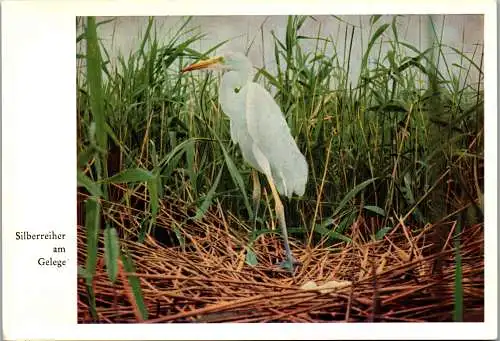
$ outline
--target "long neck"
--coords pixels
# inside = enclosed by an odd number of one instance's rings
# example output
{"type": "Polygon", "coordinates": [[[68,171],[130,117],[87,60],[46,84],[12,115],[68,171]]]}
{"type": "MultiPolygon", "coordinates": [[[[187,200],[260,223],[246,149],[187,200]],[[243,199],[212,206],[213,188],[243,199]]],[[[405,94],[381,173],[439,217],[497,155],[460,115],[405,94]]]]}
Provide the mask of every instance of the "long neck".
{"type": "Polygon", "coordinates": [[[240,107],[238,99],[242,96],[238,96],[239,92],[246,83],[247,83],[251,76],[250,72],[234,71],[229,71],[224,74],[221,81],[219,89],[219,102],[221,105],[222,109],[227,115],[232,116],[232,113],[238,112],[240,107]]]}

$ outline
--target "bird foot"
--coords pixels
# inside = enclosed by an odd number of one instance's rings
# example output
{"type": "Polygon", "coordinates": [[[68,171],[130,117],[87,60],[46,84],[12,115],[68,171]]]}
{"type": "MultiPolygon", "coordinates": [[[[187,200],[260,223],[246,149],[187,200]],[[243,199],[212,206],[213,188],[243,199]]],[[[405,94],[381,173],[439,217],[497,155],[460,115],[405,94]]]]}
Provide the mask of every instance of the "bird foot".
{"type": "Polygon", "coordinates": [[[298,265],[302,264],[301,263],[293,257],[292,257],[278,263],[279,267],[280,267],[292,273],[294,273],[297,266],[298,265]]]}

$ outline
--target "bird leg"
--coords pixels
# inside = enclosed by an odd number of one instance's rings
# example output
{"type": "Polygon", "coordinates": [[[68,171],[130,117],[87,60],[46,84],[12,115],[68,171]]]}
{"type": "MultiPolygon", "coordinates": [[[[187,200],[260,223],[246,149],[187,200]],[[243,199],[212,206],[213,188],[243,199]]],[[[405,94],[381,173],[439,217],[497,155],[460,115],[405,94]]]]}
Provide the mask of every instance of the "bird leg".
{"type": "Polygon", "coordinates": [[[268,181],[272,192],[275,203],[275,209],[279,222],[281,228],[284,241],[284,246],[286,254],[287,259],[279,264],[284,268],[292,272],[293,274],[294,269],[294,265],[298,264],[297,260],[293,256],[289,244],[287,230],[284,212],[284,208],[276,188],[272,179],[269,175],[266,175],[268,181]]]}

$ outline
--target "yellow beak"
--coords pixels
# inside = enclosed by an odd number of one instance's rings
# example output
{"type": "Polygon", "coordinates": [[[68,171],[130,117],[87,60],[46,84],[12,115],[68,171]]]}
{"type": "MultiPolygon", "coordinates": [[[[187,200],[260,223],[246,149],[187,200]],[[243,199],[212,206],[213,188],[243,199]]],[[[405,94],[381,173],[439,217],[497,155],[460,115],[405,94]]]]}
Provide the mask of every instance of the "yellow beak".
{"type": "Polygon", "coordinates": [[[181,70],[182,73],[192,71],[194,70],[205,69],[218,64],[222,62],[223,58],[222,56],[216,56],[218,57],[213,57],[209,59],[203,60],[196,63],[190,65],[181,70]]]}

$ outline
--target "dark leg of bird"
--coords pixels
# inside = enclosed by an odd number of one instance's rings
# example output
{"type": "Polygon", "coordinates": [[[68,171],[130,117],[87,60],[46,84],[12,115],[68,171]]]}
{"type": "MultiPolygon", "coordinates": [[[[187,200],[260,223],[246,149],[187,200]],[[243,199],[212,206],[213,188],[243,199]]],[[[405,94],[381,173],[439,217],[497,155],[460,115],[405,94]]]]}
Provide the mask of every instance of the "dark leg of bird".
{"type": "Polygon", "coordinates": [[[275,200],[275,209],[279,222],[281,228],[284,241],[284,246],[286,254],[287,259],[283,262],[281,264],[282,267],[292,272],[294,271],[294,266],[299,263],[297,261],[293,256],[289,244],[287,230],[284,212],[284,208],[272,179],[267,175],[267,179],[270,185],[274,200],[275,200]]]}

